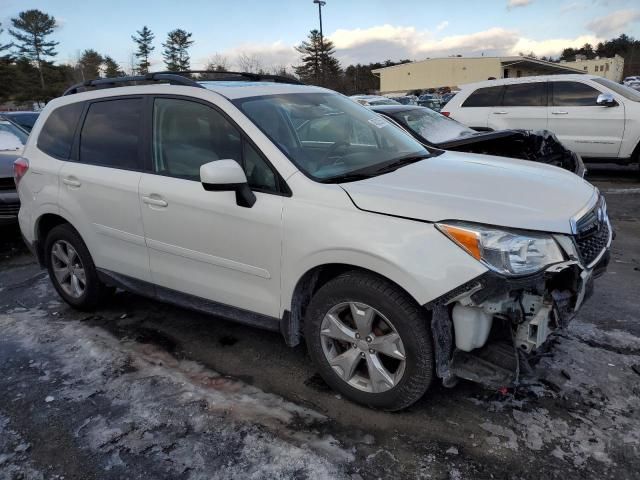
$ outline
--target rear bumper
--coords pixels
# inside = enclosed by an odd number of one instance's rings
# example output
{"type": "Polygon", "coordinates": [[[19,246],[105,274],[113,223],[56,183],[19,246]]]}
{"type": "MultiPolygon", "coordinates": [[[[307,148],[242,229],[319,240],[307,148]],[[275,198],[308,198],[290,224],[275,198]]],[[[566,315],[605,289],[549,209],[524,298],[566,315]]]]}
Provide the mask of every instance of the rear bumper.
{"type": "Polygon", "coordinates": [[[4,225],[13,224],[17,222],[20,205],[19,197],[15,190],[0,190],[0,225],[4,225]]]}

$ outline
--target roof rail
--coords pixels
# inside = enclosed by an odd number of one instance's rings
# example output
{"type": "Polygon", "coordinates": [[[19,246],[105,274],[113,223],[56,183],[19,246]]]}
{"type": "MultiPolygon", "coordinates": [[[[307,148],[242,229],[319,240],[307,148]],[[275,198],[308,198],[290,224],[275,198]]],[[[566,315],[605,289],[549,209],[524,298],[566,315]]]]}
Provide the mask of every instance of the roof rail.
{"type": "Polygon", "coordinates": [[[98,89],[103,88],[111,88],[119,86],[123,83],[152,82],[168,82],[169,84],[176,85],[190,86],[200,88],[204,88],[202,85],[191,79],[175,72],[156,72],[143,75],[105,78],[90,80],[73,85],[64,92],[63,96],[74,94],[94,88],[98,89]]]}
{"type": "Polygon", "coordinates": [[[291,84],[304,85],[304,83],[295,78],[279,75],[244,72],[206,70],[187,70],[189,71],[167,72],[159,72],[163,74],[168,73],[179,75],[189,75],[194,74],[203,75],[207,77],[215,77],[219,76],[224,78],[198,78],[199,81],[245,81],[249,80],[291,84]]]}

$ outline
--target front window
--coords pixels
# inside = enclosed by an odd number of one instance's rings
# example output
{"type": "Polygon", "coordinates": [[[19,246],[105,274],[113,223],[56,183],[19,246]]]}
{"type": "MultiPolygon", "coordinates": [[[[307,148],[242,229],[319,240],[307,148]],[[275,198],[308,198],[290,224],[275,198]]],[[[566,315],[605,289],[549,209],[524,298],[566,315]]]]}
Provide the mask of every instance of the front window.
{"type": "Polygon", "coordinates": [[[429,152],[421,145],[386,119],[340,95],[321,92],[274,95],[239,99],[235,103],[274,143],[298,168],[317,181],[336,181],[350,173],[380,166],[402,159],[428,156],[429,152]]]}
{"type": "Polygon", "coordinates": [[[608,79],[604,78],[593,78],[592,81],[604,86],[631,101],[640,102],[640,92],[637,91],[625,85],[621,85],[608,79]]]}
{"type": "Polygon", "coordinates": [[[477,132],[461,124],[454,120],[444,116],[427,108],[416,108],[411,110],[389,113],[394,119],[407,126],[413,131],[430,143],[437,144],[476,134],[477,132]]]}

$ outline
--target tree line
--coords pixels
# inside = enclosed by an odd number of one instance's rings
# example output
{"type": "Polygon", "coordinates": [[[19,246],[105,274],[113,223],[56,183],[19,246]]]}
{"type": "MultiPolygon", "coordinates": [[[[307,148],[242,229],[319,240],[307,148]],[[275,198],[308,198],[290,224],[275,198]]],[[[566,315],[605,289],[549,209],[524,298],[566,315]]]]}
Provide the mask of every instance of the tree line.
{"type": "MultiPolygon", "coordinates": [[[[109,55],[90,48],[83,50],[74,61],[68,64],[55,64],[57,42],[52,38],[58,25],[54,17],[37,9],[32,9],[21,12],[11,20],[8,32],[9,42],[5,43],[2,24],[0,27],[0,101],[31,102],[43,103],[59,95],[72,84],[96,78],[125,76],[125,69],[109,55]]],[[[370,72],[375,69],[412,61],[408,59],[341,66],[333,42],[321,36],[319,31],[314,29],[295,49],[300,56],[298,65],[293,66],[293,75],[287,65],[265,65],[259,55],[242,53],[234,60],[240,71],[296,77],[305,83],[329,88],[349,95],[357,93],[371,93],[379,90],[379,79],[370,72]]],[[[624,34],[616,38],[599,43],[594,47],[588,43],[580,48],[566,48],[558,58],[541,57],[548,61],[575,60],[576,55],[584,55],[588,60],[596,56],[609,57],[618,54],[625,58],[625,76],[640,73],[640,41],[624,34]]],[[[191,32],[178,28],[167,33],[161,52],[166,71],[188,71],[191,66],[189,50],[194,43],[191,32]]],[[[146,24],[131,37],[135,50],[127,74],[146,74],[150,71],[155,35],[146,24]]],[[[209,61],[204,69],[218,72],[230,70],[231,61],[222,55],[216,54],[209,61]]]]}

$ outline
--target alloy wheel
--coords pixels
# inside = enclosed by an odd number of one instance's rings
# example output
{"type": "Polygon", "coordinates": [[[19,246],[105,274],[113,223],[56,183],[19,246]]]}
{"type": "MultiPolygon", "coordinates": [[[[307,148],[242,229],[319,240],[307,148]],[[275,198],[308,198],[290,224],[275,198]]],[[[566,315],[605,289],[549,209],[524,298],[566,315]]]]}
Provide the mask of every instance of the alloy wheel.
{"type": "Polygon", "coordinates": [[[393,324],[380,312],[371,306],[357,302],[346,302],[336,305],[327,312],[322,321],[320,332],[323,352],[330,366],[340,378],[351,386],[359,390],[372,393],[381,393],[389,390],[396,386],[404,374],[406,363],[406,356],[403,343],[393,324]]]}
{"type": "Polygon", "coordinates": [[[71,244],[64,240],[57,240],[53,245],[51,251],[51,259],[53,272],[58,283],[65,293],[71,297],[76,299],[81,297],[84,293],[86,288],[86,274],[80,258],[77,252],[71,244]]]}

